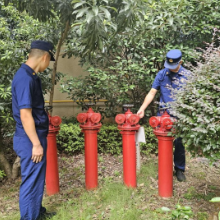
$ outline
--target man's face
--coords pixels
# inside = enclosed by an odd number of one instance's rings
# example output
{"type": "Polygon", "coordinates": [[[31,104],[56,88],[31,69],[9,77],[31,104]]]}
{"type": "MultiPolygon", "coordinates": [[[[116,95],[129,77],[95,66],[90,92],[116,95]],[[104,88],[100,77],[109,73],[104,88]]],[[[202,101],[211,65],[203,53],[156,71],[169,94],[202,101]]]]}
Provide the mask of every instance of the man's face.
{"type": "Polygon", "coordinates": [[[176,67],[178,68],[173,69],[169,69],[170,71],[175,73],[178,72],[182,63],[182,61],[180,61],[178,66],[176,67]]]}

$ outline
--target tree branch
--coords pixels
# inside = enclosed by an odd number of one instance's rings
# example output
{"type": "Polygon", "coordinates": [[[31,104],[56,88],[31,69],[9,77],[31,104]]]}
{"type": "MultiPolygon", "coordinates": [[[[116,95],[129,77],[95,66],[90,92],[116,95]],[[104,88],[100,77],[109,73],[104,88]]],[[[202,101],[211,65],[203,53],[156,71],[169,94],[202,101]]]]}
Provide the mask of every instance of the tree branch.
{"type": "MultiPolygon", "coordinates": [[[[61,48],[65,39],[66,39],[68,32],[70,28],[70,26],[69,19],[66,23],[65,29],[61,36],[61,38],[59,40],[57,48],[55,61],[53,67],[52,78],[51,76],[52,80],[52,86],[50,94],[49,105],[52,106],[53,106],[54,89],[55,85],[55,81],[57,69],[58,61],[59,56],[61,48]]],[[[51,108],[50,113],[52,116],[52,110],[51,108]]]]}

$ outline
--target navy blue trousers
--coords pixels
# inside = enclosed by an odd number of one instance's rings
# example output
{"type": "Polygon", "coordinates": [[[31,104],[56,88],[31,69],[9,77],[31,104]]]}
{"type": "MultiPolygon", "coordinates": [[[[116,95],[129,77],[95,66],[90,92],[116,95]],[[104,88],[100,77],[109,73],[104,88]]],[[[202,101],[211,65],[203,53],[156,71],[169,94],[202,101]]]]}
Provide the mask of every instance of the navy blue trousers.
{"type": "Polygon", "coordinates": [[[175,151],[174,152],[174,159],[175,169],[181,169],[179,170],[185,171],[185,148],[182,143],[182,138],[180,137],[174,140],[175,151]]]}
{"type": "Polygon", "coordinates": [[[20,157],[21,169],[21,174],[22,182],[20,186],[19,204],[20,208],[20,213],[21,217],[20,220],[36,220],[39,218],[40,212],[45,212],[45,208],[42,207],[42,201],[44,189],[46,169],[46,159],[47,139],[45,135],[38,134],[41,144],[44,150],[44,155],[42,161],[38,163],[34,163],[31,159],[32,155],[32,144],[27,136],[18,136],[14,135],[13,142],[13,147],[16,153],[20,157]]]}

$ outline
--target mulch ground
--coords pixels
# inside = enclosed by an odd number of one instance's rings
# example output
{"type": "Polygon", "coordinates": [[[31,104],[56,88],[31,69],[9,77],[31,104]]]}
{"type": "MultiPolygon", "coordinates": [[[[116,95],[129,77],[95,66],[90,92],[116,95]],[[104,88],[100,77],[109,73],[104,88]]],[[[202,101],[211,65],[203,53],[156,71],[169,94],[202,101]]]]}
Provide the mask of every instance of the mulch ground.
{"type": "MultiPolygon", "coordinates": [[[[177,203],[181,203],[183,205],[187,205],[191,207],[194,213],[203,212],[208,213],[208,220],[218,220],[217,216],[220,209],[220,203],[211,203],[207,201],[213,197],[220,197],[220,163],[215,163],[214,165],[210,165],[207,159],[203,158],[191,158],[187,154],[187,165],[185,173],[187,180],[186,182],[178,182],[174,177],[174,196],[169,199],[163,199],[156,193],[152,195],[147,192],[150,188],[146,188],[146,203],[151,200],[151,203],[147,205],[152,211],[164,206],[173,209],[177,203]]],[[[72,193],[78,196],[76,188],[81,188],[85,186],[84,177],[84,155],[80,154],[80,155],[71,156],[59,155],[60,194],[60,202],[65,201],[67,193],[72,193]]],[[[11,213],[19,212],[18,200],[19,196],[18,192],[21,179],[17,178],[14,182],[10,182],[5,179],[0,181],[0,219],[3,219],[11,213]]],[[[104,177],[109,177],[116,181],[123,182],[123,177],[122,156],[103,155],[99,155],[99,178],[100,182],[104,177]]],[[[157,164],[157,156],[151,156],[151,158],[142,155],[142,163],[145,163],[149,160],[154,161],[155,165],[157,164]]],[[[149,177],[151,183],[149,187],[155,190],[158,186],[156,177],[149,177]]],[[[142,183],[138,183],[138,187],[142,187],[142,183]]],[[[51,202],[53,202],[52,198],[51,202]]]]}

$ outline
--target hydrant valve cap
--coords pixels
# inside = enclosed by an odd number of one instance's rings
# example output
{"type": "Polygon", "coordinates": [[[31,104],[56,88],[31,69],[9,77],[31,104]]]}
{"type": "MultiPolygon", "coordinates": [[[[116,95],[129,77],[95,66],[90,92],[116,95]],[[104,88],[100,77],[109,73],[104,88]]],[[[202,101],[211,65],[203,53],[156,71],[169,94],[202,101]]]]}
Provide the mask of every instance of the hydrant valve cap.
{"type": "Polygon", "coordinates": [[[62,120],[59,116],[55,116],[51,117],[51,120],[50,121],[53,126],[59,126],[61,124],[62,120]]]}
{"type": "Polygon", "coordinates": [[[128,121],[131,125],[135,125],[139,122],[140,118],[140,117],[136,115],[131,115],[128,119],[128,121]]]}
{"type": "Polygon", "coordinates": [[[95,124],[99,123],[101,119],[101,114],[99,113],[93,113],[93,115],[91,117],[91,121],[95,124]]]}
{"type": "Polygon", "coordinates": [[[149,119],[149,123],[151,127],[157,127],[159,125],[160,121],[158,118],[159,117],[154,116],[149,119]]]}
{"type": "Polygon", "coordinates": [[[162,122],[162,126],[168,130],[172,128],[173,127],[173,123],[171,119],[172,118],[165,118],[162,122]]]}
{"type": "Polygon", "coordinates": [[[79,123],[83,123],[86,122],[87,118],[87,114],[85,113],[79,113],[77,116],[77,121],[78,119],[79,123]]]}
{"type": "Polygon", "coordinates": [[[116,114],[115,120],[117,124],[123,124],[125,122],[126,118],[127,117],[123,114],[118,114],[117,116],[116,114]]]}

